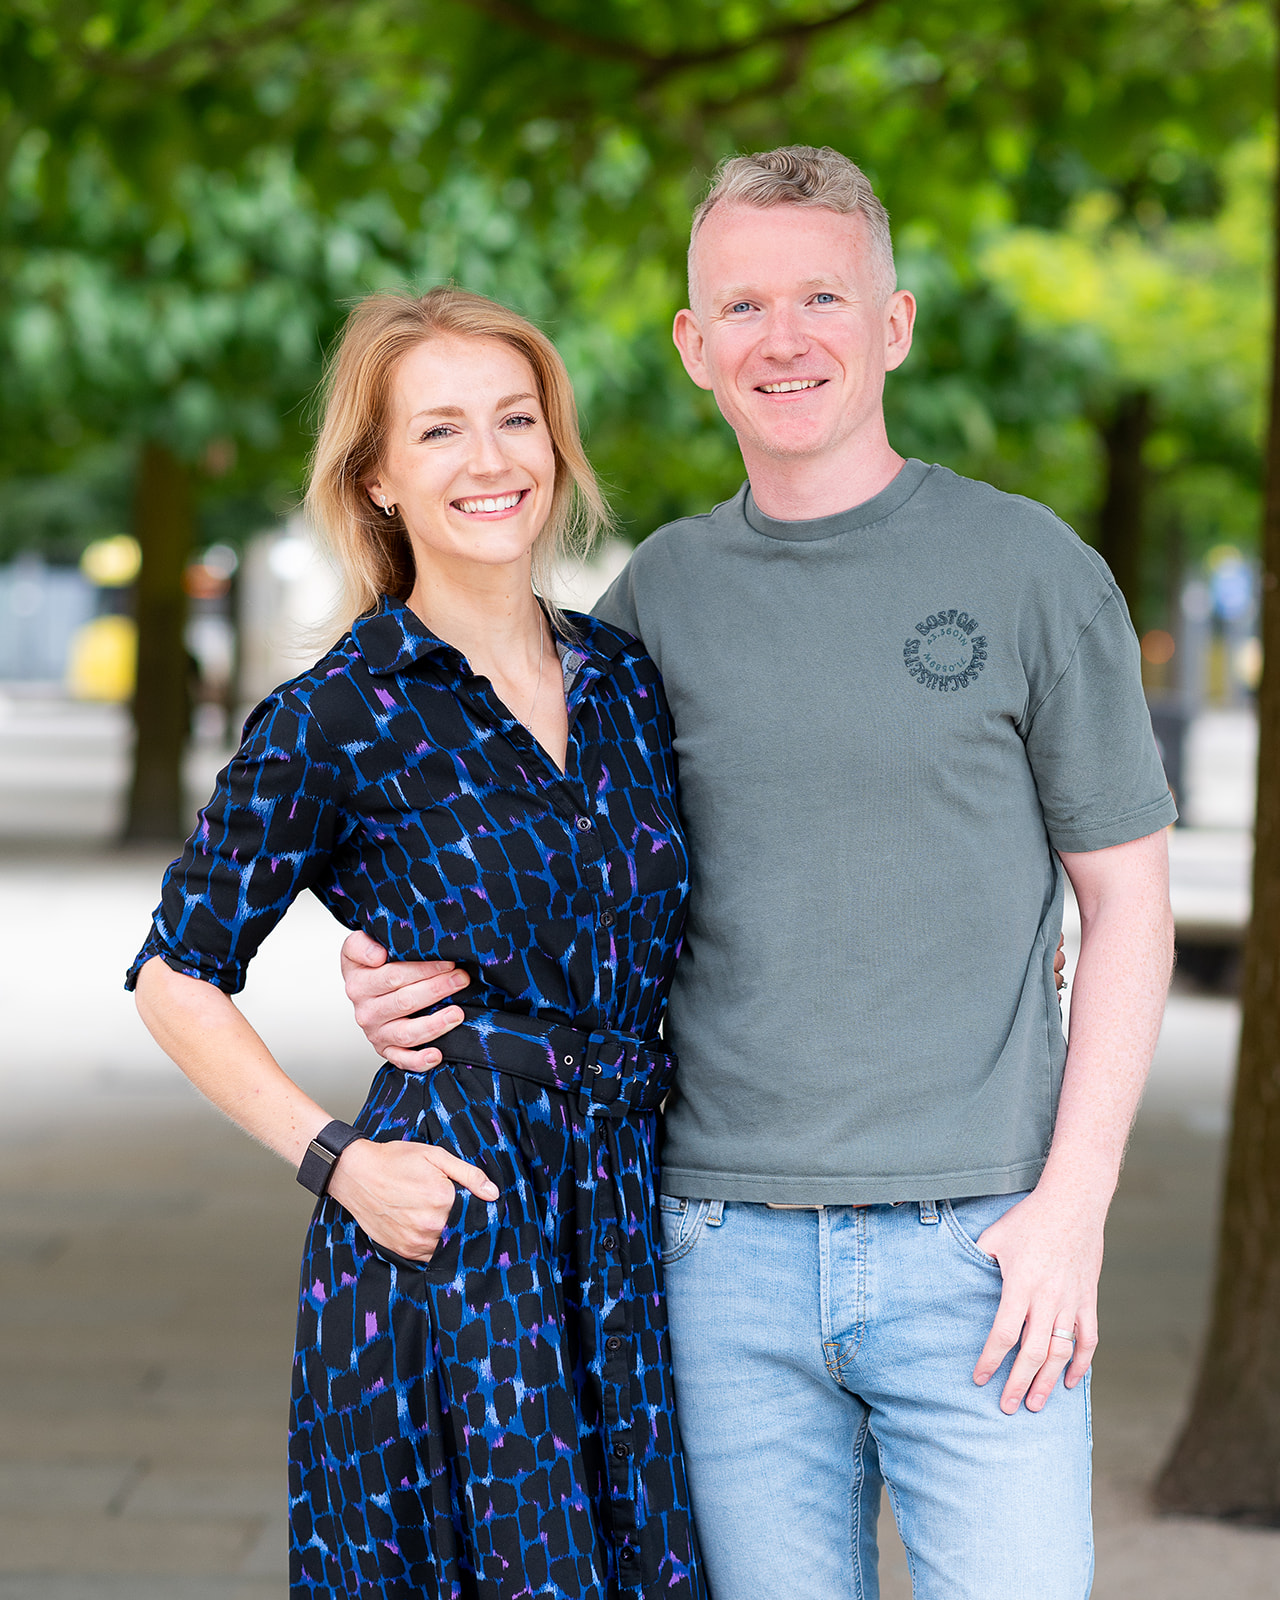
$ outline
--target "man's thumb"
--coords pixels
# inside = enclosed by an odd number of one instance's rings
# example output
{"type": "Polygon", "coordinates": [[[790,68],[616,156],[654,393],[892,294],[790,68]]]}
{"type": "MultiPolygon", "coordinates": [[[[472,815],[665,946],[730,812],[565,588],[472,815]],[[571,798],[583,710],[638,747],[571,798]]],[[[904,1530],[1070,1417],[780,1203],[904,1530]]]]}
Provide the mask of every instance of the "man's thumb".
{"type": "Polygon", "coordinates": [[[343,962],[376,969],[387,962],[389,953],[379,944],[363,931],[355,931],[348,935],[342,946],[341,955],[343,962]]]}

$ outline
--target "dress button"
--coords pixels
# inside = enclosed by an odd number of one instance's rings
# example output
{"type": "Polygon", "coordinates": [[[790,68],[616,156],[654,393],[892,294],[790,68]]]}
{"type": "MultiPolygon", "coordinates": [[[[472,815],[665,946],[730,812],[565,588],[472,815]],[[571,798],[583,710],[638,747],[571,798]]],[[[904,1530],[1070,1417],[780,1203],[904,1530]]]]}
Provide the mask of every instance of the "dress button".
{"type": "Polygon", "coordinates": [[[622,1347],[623,1341],[619,1336],[611,1336],[606,1341],[606,1350],[611,1353],[615,1353],[622,1347]]]}
{"type": "Polygon", "coordinates": [[[609,1231],[603,1236],[602,1243],[603,1247],[606,1252],[612,1252],[617,1248],[618,1240],[616,1233],[609,1231]]]}
{"type": "Polygon", "coordinates": [[[613,927],[615,920],[615,915],[612,910],[606,909],[601,912],[600,918],[600,922],[603,927],[608,928],[613,927]]]}
{"type": "Polygon", "coordinates": [[[579,816],[576,820],[575,825],[577,830],[584,833],[590,831],[592,827],[592,823],[590,819],[584,816],[579,816]]]}
{"type": "Polygon", "coordinates": [[[618,1442],[613,1445],[612,1450],[613,1455],[618,1458],[626,1458],[630,1453],[630,1447],[624,1443],[618,1442]]]}

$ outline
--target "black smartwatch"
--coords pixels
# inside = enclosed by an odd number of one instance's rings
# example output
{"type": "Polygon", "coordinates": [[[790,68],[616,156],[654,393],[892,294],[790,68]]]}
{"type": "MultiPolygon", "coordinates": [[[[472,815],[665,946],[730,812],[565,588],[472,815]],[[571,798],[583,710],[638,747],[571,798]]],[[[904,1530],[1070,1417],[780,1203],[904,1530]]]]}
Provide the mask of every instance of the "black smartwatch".
{"type": "Polygon", "coordinates": [[[297,1183],[316,1195],[323,1196],[327,1191],[334,1167],[343,1151],[353,1142],[364,1137],[353,1127],[341,1121],[335,1120],[328,1123],[311,1141],[296,1174],[297,1183]]]}

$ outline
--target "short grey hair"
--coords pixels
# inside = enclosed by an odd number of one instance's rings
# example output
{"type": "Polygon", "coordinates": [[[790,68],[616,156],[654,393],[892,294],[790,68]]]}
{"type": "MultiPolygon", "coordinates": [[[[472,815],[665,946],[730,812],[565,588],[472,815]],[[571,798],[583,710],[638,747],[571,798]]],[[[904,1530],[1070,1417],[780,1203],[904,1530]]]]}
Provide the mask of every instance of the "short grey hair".
{"type": "Polygon", "coordinates": [[[693,249],[702,224],[717,204],[730,203],[764,209],[786,204],[826,209],[844,215],[862,215],[870,241],[875,285],[885,300],[894,291],[897,282],[888,212],[860,168],[834,148],[791,145],[769,151],[726,158],[717,167],[707,194],[693,214],[689,251],[690,298],[693,286],[693,249]]]}

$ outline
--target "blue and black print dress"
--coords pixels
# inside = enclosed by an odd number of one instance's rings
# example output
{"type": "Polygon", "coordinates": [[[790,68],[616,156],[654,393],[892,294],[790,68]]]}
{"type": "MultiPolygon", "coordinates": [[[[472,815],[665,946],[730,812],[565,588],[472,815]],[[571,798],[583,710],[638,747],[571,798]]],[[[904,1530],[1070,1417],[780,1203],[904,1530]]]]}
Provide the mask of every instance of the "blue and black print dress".
{"type": "Polygon", "coordinates": [[[688,864],[676,810],[669,718],[657,668],[628,636],[585,615],[571,619],[578,639],[560,644],[571,730],[563,775],[460,653],[431,634],[405,606],[385,601],[312,669],[275,692],[256,710],[181,859],[168,870],[152,930],[128,977],[152,956],[234,994],[257,947],[300,891],[309,887],[347,928],[366,930],[398,959],[452,958],[470,973],[466,1025],[439,1041],[445,1064],[419,1075],[381,1067],[357,1123],[373,1140],[428,1140],[487,1170],[501,1192],[489,1205],[460,1189],[437,1250],[425,1267],[382,1250],[330,1196],[317,1204],[303,1258],[290,1433],[291,1596],[503,1600],[534,1596],[700,1600],[703,1595],[675,1416],[655,1205],[655,1110],[675,1066],[656,1038],[683,928],[688,864]]]}

